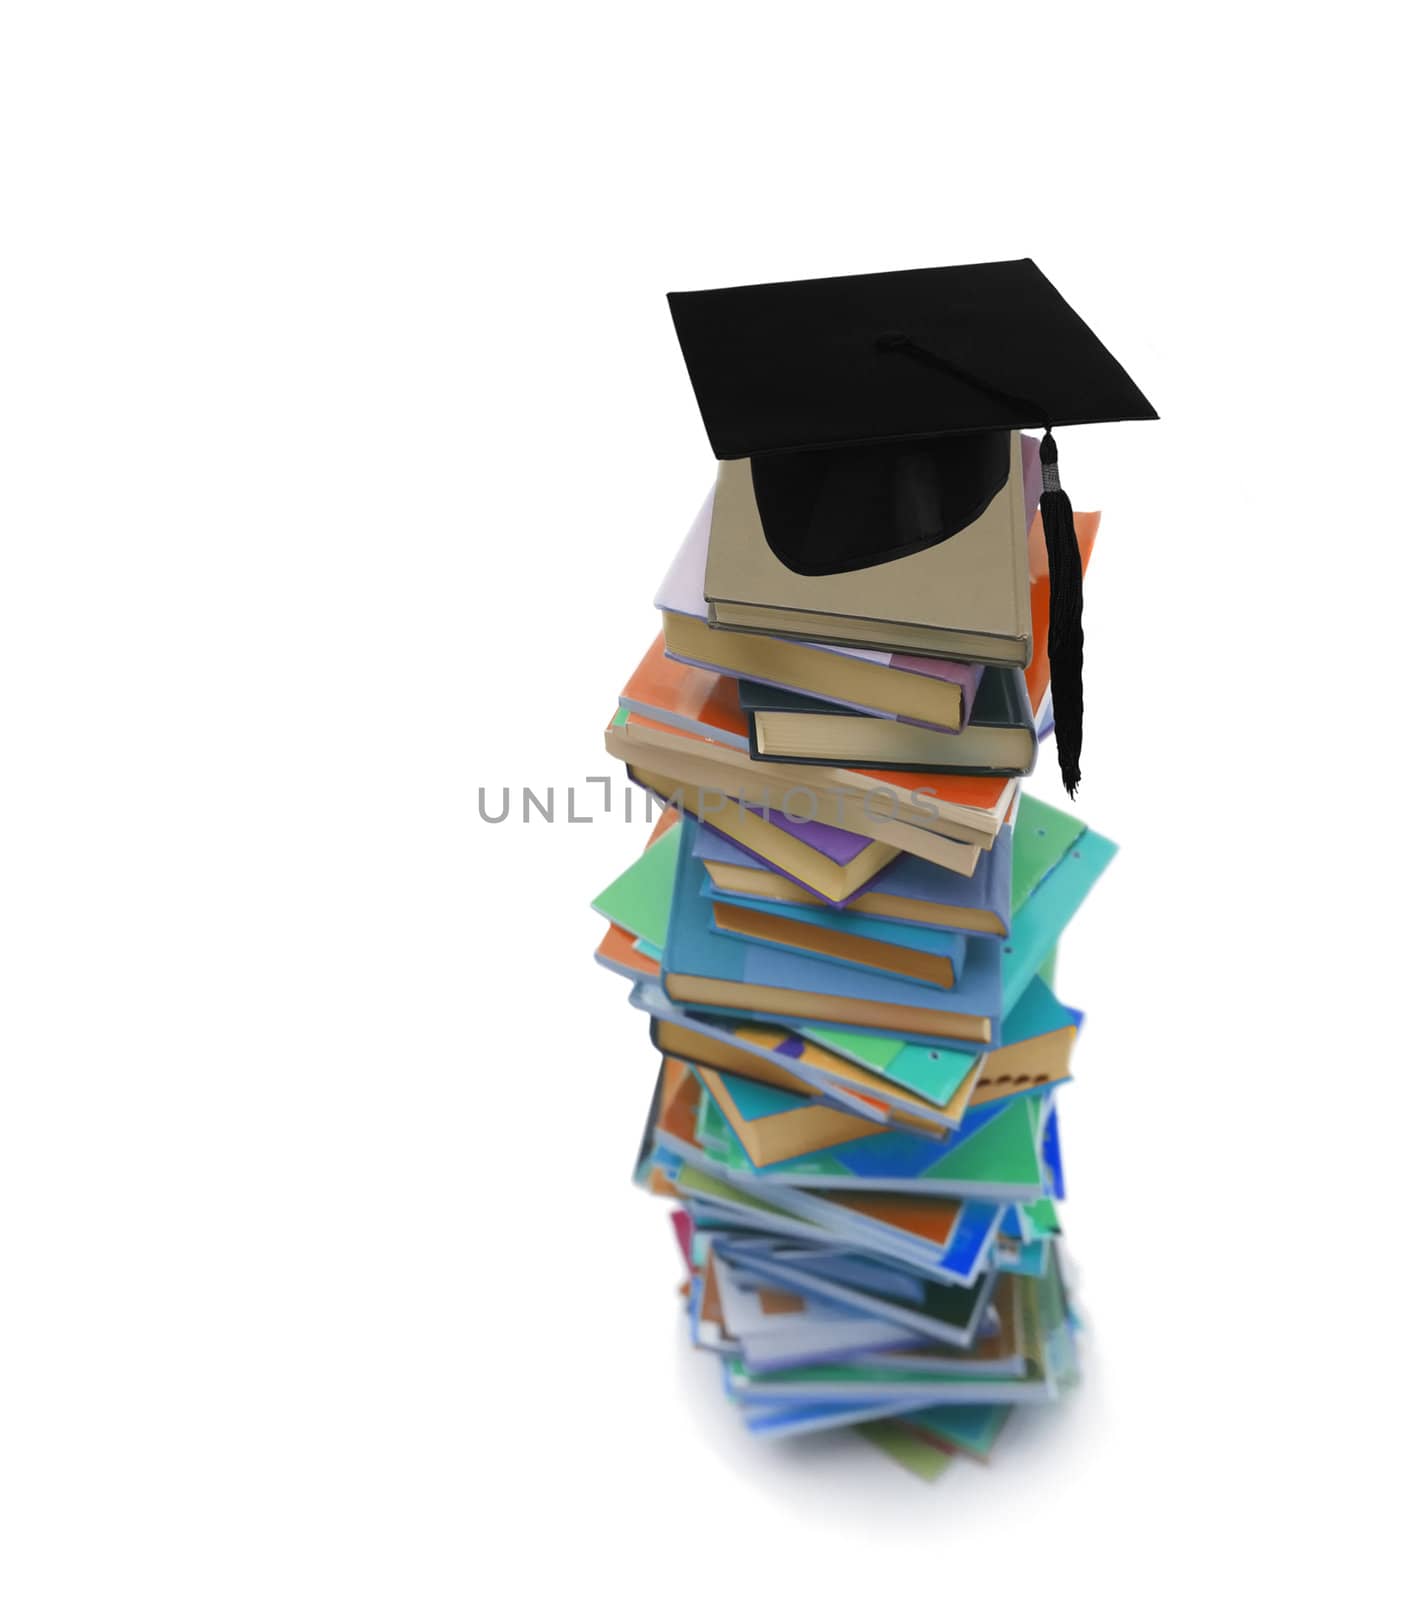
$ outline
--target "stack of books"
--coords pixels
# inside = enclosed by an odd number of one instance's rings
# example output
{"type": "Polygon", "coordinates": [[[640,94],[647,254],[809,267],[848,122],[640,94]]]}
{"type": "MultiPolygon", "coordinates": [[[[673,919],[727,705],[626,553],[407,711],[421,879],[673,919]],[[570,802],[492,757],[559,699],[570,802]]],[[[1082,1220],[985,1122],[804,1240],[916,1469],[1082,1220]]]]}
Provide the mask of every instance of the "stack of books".
{"type": "MultiPolygon", "coordinates": [[[[913,1472],[933,1478],[957,1455],[986,1457],[1012,1408],[1055,1401],[1076,1378],[1075,1319],[1063,1271],[1057,1205],[1065,1193],[1057,1108],[1082,1016],[1054,993],[1057,942],[1116,849],[1076,817],[1020,792],[1049,714],[1049,583],[1037,443],[1013,429],[989,444],[999,488],[969,505],[963,533],[875,562],[832,561],[828,571],[803,573],[787,528],[798,505],[756,461],[728,459],[656,596],[662,627],[622,689],[605,745],[660,810],[646,850],[593,903],[609,924],[596,958],[628,981],[660,1061],[635,1178],[667,1199],[687,1272],[686,1305],[693,1342],[721,1362],[724,1390],[750,1431],[769,1438],[852,1427],[913,1472]]],[[[827,476],[810,464],[805,495],[813,541],[825,540],[827,476]]],[[[1073,518],[1083,567],[1092,553],[1097,517],[1073,518]]],[[[910,469],[892,459],[880,468],[899,483],[910,469]]],[[[846,498],[852,465],[832,489],[846,498]]]]}

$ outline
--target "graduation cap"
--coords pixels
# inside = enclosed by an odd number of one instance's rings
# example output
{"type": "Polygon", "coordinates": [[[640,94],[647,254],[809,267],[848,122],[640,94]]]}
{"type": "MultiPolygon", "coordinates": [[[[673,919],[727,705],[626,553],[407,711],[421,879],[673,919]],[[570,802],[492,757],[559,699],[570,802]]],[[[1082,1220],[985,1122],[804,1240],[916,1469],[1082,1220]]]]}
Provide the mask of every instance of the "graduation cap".
{"type": "Polygon", "coordinates": [[[799,281],[667,295],[675,326],[711,445],[718,460],[749,458],[761,523],[771,550],[791,570],[810,577],[857,570],[915,553],[952,537],[976,520],[1007,481],[1011,431],[1041,427],[1042,516],[1051,577],[1050,657],[1055,731],[1063,780],[1070,794],[1080,778],[1082,727],[1082,574],[1070,503],[1059,482],[1055,426],[1156,418],[1156,412],[1132,380],[1030,259],[799,281]]]}

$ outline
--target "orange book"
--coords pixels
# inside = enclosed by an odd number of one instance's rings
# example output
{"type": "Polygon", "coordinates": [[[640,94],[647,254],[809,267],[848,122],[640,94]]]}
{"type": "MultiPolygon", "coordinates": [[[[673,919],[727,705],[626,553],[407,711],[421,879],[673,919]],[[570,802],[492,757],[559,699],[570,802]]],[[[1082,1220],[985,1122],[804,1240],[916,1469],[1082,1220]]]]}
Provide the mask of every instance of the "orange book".
{"type": "Polygon", "coordinates": [[[749,725],[739,703],[738,680],[672,660],[666,655],[663,635],[659,633],[621,692],[619,704],[631,713],[692,736],[720,741],[748,751],[749,725]]]}
{"type": "Polygon", "coordinates": [[[648,848],[680,821],[680,814],[673,807],[667,807],[660,813],[644,848],[648,848]]]}
{"type": "Polygon", "coordinates": [[[960,1203],[950,1199],[931,1196],[906,1196],[895,1193],[860,1194],[848,1191],[818,1190],[818,1194],[830,1202],[929,1241],[943,1248],[950,1240],[961,1209],[960,1203]]]}
{"type": "Polygon", "coordinates": [[[698,1149],[695,1129],[702,1091],[699,1082],[683,1062],[668,1057],[663,1060],[661,1068],[661,1097],[657,1120],[657,1128],[698,1149]]]}
{"type": "Polygon", "coordinates": [[[596,949],[595,956],[599,963],[625,976],[633,978],[643,977],[660,978],[660,963],[636,949],[635,937],[620,925],[612,923],[596,949]]]}

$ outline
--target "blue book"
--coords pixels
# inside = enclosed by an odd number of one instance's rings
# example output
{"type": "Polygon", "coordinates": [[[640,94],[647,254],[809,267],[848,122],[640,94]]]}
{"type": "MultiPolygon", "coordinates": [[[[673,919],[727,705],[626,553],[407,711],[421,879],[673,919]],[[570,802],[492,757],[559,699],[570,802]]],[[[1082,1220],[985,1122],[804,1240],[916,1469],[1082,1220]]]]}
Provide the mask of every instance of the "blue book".
{"type": "Polygon", "coordinates": [[[965,936],[950,930],[876,919],[845,910],[795,905],[781,907],[783,916],[760,904],[717,895],[707,877],[702,884],[715,930],[727,936],[750,939],[918,983],[950,988],[962,977],[967,947],[965,936]]]}
{"type": "MultiPolygon", "coordinates": [[[[679,855],[662,970],[663,984],[670,999],[689,1009],[730,1013],[795,1027],[801,1018],[868,1030],[918,1042],[954,1040],[980,1046],[998,1044],[1002,987],[998,946],[992,941],[979,941],[965,959],[963,975],[952,989],[940,989],[721,934],[711,925],[710,903],[702,893],[705,865],[693,852],[693,838],[688,834],[679,855]]],[[[699,825],[687,817],[680,825],[694,832],[699,825]]]]}
{"type": "MultiPolygon", "coordinates": [[[[1083,829],[1065,850],[1060,861],[1034,886],[1015,915],[1010,937],[1000,947],[1002,971],[1001,1013],[1004,1043],[1021,1036],[1011,1028],[1009,1017],[1025,999],[1030,1006],[1057,1005],[1045,985],[1028,993],[1061,934],[1117,851],[1113,842],[1089,829],[1083,829]]],[[[904,1085],[914,1073],[924,1077],[938,1065],[934,1050],[909,1050],[909,1064],[902,1048],[874,1029],[840,1029],[820,1020],[799,1025],[798,1031],[827,1048],[904,1085]]],[[[987,947],[976,942],[975,950],[987,947]]]]}
{"type": "MultiPolygon", "coordinates": [[[[1001,938],[1009,933],[1014,840],[1012,827],[1004,826],[988,851],[981,851],[974,875],[970,878],[905,853],[899,856],[846,904],[847,911],[890,922],[952,929],[978,937],[1001,938]]],[[[776,915],[790,915],[802,910],[816,912],[827,904],[794,881],[770,870],[734,843],[707,826],[697,830],[692,848],[706,865],[712,895],[767,907],[776,915]]]]}

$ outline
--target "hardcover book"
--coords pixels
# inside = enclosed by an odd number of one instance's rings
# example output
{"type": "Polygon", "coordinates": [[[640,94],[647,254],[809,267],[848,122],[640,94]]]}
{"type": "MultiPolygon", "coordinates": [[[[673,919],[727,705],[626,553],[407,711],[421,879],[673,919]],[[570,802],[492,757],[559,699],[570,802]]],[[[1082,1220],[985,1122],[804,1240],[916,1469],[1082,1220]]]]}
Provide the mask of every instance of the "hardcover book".
{"type": "Polygon", "coordinates": [[[772,791],[750,791],[757,797],[751,805],[730,804],[729,776],[703,763],[685,767],[681,776],[669,775],[629,763],[627,776],[671,806],[677,806],[726,835],[756,856],[761,865],[786,873],[831,903],[845,903],[889,861],[905,850],[959,874],[973,873],[982,854],[979,844],[960,842],[905,822],[875,821],[860,803],[842,803],[841,813],[852,826],[835,831],[866,840],[877,847],[876,854],[857,858],[856,876],[834,880],[807,876],[811,868],[827,871],[815,860],[810,868],[779,844],[776,823],[789,820],[788,809],[799,802],[772,791]]]}
{"type": "Polygon", "coordinates": [[[963,727],[983,670],[982,666],[908,654],[827,646],[797,640],[728,632],[710,627],[704,592],[704,577],[714,493],[712,488],[656,595],[666,649],[674,659],[737,677],[748,677],[882,716],[903,718],[924,726],[953,731],[963,727]]]}
{"type": "Polygon", "coordinates": [[[896,559],[847,571],[807,575],[783,563],[765,533],[756,498],[753,464],[749,459],[722,460],[719,465],[706,564],[705,591],[710,623],[716,627],[1026,668],[1032,653],[1027,541],[1029,519],[1025,505],[1021,434],[1009,437],[1009,470],[1003,485],[976,519],[951,538],[896,559]]]}
{"type": "MultiPolygon", "coordinates": [[[[989,851],[979,853],[973,874],[952,871],[910,854],[901,854],[843,903],[849,910],[874,919],[953,929],[972,935],[1003,937],[1009,928],[1015,829],[1006,825],[989,851]]],[[[713,891],[722,896],[763,905],[784,917],[822,906],[822,900],[792,879],[784,877],[709,824],[696,834],[693,847],[705,864],[713,891]]],[[[1026,795],[1019,801],[1018,816],[1021,820],[1029,801],[1026,795]]]]}
{"type": "Polygon", "coordinates": [[[752,904],[735,901],[713,894],[708,880],[703,884],[711,903],[711,920],[717,932],[880,972],[948,989],[953,987],[963,970],[967,941],[955,931],[874,919],[842,910],[790,906],[791,915],[780,916],[752,904]]]}
{"type": "Polygon", "coordinates": [[[1016,668],[989,667],[984,674],[965,729],[957,733],[940,733],[898,721],[873,717],[792,692],[745,680],[738,685],[737,702],[748,720],[750,754],[755,760],[1012,777],[1030,773],[1036,760],[1037,740],[1033,712],[1023,674],[1016,668]]]}
{"type": "Polygon", "coordinates": [[[806,810],[822,821],[875,837],[885,837],[874,828],[890,818],[958,840],[990,846],[1017,795],[1017,780],[982,776],[760,762],[725,743],[619,710],[604,732],[604,746],[610,754],[629,764],[708,788],[749,805],[774,807],[794,814],[806,810]]]}
{"type": "MultiPolygon", "coordinates": [[[[792,819],[784,810],[763,810],[723,801],[721,795],[676,783],[660,775],[628,767],[629,777],[670,804],[680,803],[693,817],[708,817],[711,825],[761,868],[784,876],[802,890],[832,905],[843,905],[900,854],[895,846],[821,822],[792,819]]],[[[968,854],[967,847],[955,846],[956,850],[968,854]]]]}
{"type": "Polygon", "coordinates": [[[661,725],[722,743],[744,752],[750,749],[749,727],[740,703],[740,685],[736,679],[681,663],[666,656],[663,636],[659,632],[619,695],[619,708],[661,725]]]}

